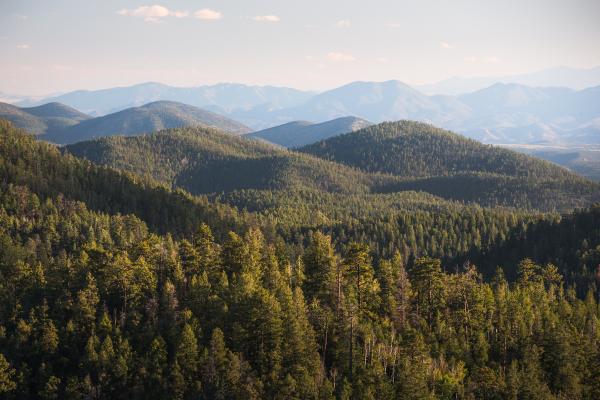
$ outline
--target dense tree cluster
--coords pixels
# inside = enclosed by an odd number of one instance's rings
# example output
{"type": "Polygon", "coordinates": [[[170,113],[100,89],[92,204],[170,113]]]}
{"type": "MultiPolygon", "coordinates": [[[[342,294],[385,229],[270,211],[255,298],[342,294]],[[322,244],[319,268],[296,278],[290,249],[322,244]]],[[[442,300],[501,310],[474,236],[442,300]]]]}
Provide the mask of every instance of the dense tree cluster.
{"type": "Polygon", "coordinates": [[[358,191],[341,193],[298,187],[276,190],[239,190],[209,197],[196,197],[145,178],[93,165],[38,142],[0,121],[0,397],[10,399],[430,399],[597,399],[600,395],[600,205],[562,216],[463,204],[416,192],[377,194],[358,191]]]}
{"type": "Polygon", "coordinates": [[[564,284],[556,267],[524,260],[518,265],[519,279],[510,285],[499,272],[490,283],[483,282],[475,267],[466,263],[457,273],[445,273],[439,260],[425,257],[407,263],[399,255],[374,265],[367,245],[351,244],[341,256],[334,251],[330,237],[316,231],[302,256],[292,262],[254,228],[241,237],[233,232],[219,244],[206,225],[201,225],[196,234],[182,241],[149,233],[144,223],[135,217],[101,215],[62,197],[42,201],[24,187],[8,186],[1,193],[0,245],[0,389],[4,398],[287,398],[511,398],[595,398],[599,395],[600,344],[598,293],[590,290],[582,301],[564,284]]]}

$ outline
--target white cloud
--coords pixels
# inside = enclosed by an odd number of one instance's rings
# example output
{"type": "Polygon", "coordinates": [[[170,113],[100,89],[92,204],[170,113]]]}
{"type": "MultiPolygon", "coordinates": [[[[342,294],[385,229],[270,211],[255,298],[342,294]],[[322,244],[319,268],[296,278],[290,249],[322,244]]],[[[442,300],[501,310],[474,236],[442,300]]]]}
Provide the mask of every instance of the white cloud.
{"type": "Polygon", "coordinates": [[[376,60],[381,63],[385,63],[389,62],[389,59],[385,57],[378,57],[376,60]]]}
{"type": "Polygon", "coordinates": [[[260,16],[257,16],[253,17],[253,20],[260,22],[279,22],[280,20],[280,18],[278,16],[274,15],[264,15],[260,16]]]}
{"type": "Polygon", "coordinates": [[[208,8],[204,8],[206,9],[201,9],[195,12],[194,14],[195,18],[196,18],[204,20],[217,20],[222,18],[222,13],[208,8]]]}
{"type": "Polygon", "coordinates": [[[310,55],[306,55],[305,58],[305,60],[310,61],[314,60],[314,57],[310,55]]]}
{"type": "Polygon", "coordinates": [[[392,28],[400,28],[402,25],[399,23],[391,22],[393,23],[387,23],[386,22],[385,27],[392,28]]]}
{"type": "Polygon", "coordinates": [[[133,9],[122,9],[117,12],[118,15],[135,17],[142,18],[147,22],[158,22],[162,18],[172,16],[172,17],[181,18],[186,17],[190,14],[186,11],[172,11],[167,8],[163,6],[157,5],[150,6],[141,6],[137,8],[133,9]]]}
{"type": "Polygon", "coordinates": [[[20,49],[29,49],[32,47],[28,44],[19,44],[15,46],[17,47],[15,48],[20,49]]]}
{"type": "Polygon", "coordinates": [[[327,56],[329,60],[334,61],[355,61],[356,59],[355,57],[349,54],[342,53],[338,52],[329,52],[327,56]]]}
{"type": "Polygon", "coordinates": [[[469,57],[465,57],[464,60],[468,62],[474,63],[478,61],[477,57],[473,56],[467,56],[469,57]]]}
{"type": "Polygon", "coordinates": [[[490,57],[486,57],[485,62],[490,63],[497,63],[501,60],[498,57],[494,56],[488,56],[490,57]]]}
{"type": "Polygon", "coordinates": [[[440,46],[445,49],[453,49],[454,47],[455,46],[447,42],[443,41],[441,43],[440,41],[440,46]]]}
{"type": "Polygon", "coordinates": [[[347,28],[351,26],[351,24],[350,20],[344,19],[345,20],[340,20],[336,22],[336,27],[339,28],[347,28]]]}

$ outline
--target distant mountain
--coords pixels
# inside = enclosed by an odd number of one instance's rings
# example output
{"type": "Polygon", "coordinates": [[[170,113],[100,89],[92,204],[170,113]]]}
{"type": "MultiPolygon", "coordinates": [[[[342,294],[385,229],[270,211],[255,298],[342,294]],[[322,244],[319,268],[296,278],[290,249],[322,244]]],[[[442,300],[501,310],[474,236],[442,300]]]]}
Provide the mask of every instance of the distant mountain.
{"type": "Polygon", "coordinates": [[[600,85],[600,66],[594,68],[584,69],[565,67],[557,67],[526,74],[496,77],[455,77],[443,80],[437,83],[414,86],[419,90],[429,95],[458,95],[464,93],[475,91],[488,87],[496,83],[513,83],[536,87],[563,87],[578,90],[600,85]]]}
{"type": "Polygon", "coordinates": [[[387,120],[410,119],[439,122],[448,119],[459,117],[469,111],[467,107],[451,98],[437,97],[429,97],[401,82],[392,80],[384,82],[356,82],[316,95],[301,106],[274,112],[277,116],[304,120],[326,120],[348,115],[354,115],[367,120],[379,122],[387,120]]]}
{"type": "Polygon", "coordinates": [[[98,137],[114,135],[133,135],[152,132],[169,128],[189,126],[204,126],[218,128],[230,133],[241,134],[249,132],[249,128],[237,122],[217,114],[188,105],[180,103],[165,101],[160,101],[124,110],[108,115],[87,120],[79,124],[60,130],[51,132],[41,137],[45,140],[61,144],[72,143],[98,137]]]}
{"type": "Polygon", "coordinates": [[[32,101],[28,99],[17,104],[21,106],[31,106],[54,101],[66,104],[93,115],[103,115],[129,108],[143,105],[152,102],[164,100],[180,102],[214,111],[222,114],[231,112],[237,109],[244,110],[266,105],[275,109],[294,106],[302,103],[312,96],[314,92],[302,91],[285,87],[263,86],[250,86],[241,84],[223,83],[214,85],[193,87],[176,87],[151,82],[125,87],[119,87],[92,91],[83,90],[66,93],[55,97],[32,101]]]}
{"type": "Polygon", "coordinates": [[[579,91],[563,88],[534,88],[522,85],[498,83],[484,89],[458,96],[427,96],[399,81],[382,82],[355,82],[317,95],[301,106],[274,111],[263,117],[274,121],[314,120],[320,121],[348,115],[353,115],[375,122],[409,119],[429,123],[458,132],[487,143],[563,143],[574,141],[581,142],[593,139],[599,131],[600,111],[600,86],[579,91]]]}
{"type": "Polygon", "coordinates": [[[10,104],[4,103],[0,103],[0,118],[6,119],[10,121],[16,126],[26,130],[31,133],[41,135],[50,132],[64,129],[77,124],[90,118],[89,116],[63,104],[57,103],[49,103],[37,107],[25,108],[20,108],[10,104]]]}
{"type": "Polygon", "coordinates": [[[353,117],[342,117],[336,119],[320,123],[313,123],[305,121],[294,121],[289,123],[248,134],[245,136],[253,138],[261,139],[271,143],[290,148],[302,146],[345,133],[364,128],[372,124],[364,119],[353,117]]]}

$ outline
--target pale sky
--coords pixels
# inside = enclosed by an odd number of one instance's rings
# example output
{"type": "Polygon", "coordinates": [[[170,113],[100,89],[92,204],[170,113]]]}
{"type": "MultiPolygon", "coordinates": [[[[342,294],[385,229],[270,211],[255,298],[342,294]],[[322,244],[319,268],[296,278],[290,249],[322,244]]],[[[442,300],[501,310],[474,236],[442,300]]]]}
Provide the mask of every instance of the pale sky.
{"type": "Polygon", "coordinates": [[[296,87],[302,89],[324,90],[356,80],[379,81],[397,79],[410,84],[428,83],[454,76],[489,76],[525,73],[556,66],[587,68],[600,65],[600,0],[416,0],[412,1],[298,0],[168,0],[164,1],[74,0],[0,0],[0,93],[37,95],[81,89],[95,89],[153,81],[179,86],[190,86],[225,82],[296,87]]]}

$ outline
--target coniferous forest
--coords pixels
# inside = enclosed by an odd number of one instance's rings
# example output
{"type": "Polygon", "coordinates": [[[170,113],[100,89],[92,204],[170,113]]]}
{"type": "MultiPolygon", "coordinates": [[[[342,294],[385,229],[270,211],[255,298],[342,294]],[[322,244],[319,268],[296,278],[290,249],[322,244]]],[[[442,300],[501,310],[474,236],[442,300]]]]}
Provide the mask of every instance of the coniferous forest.
{"type": "Polygon", "coordinates": [[[101,138],[60,148],[40,140],[0,120],[0,398],[21,399],[600,399],[600,199],[600,185],[547,162],[468,140],[431,126],[409,122],[385,123],[326,140],[294,152],[205,128],[179,128],[142,136],[101,138]]]}

